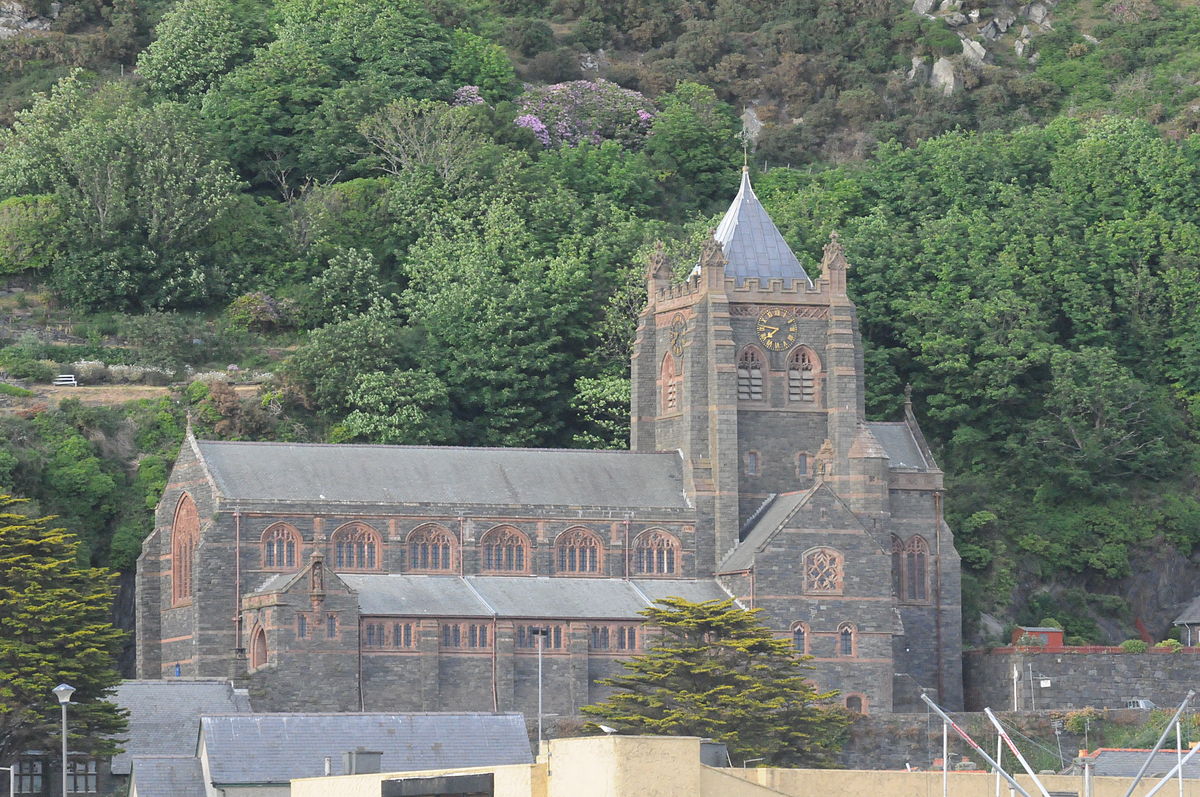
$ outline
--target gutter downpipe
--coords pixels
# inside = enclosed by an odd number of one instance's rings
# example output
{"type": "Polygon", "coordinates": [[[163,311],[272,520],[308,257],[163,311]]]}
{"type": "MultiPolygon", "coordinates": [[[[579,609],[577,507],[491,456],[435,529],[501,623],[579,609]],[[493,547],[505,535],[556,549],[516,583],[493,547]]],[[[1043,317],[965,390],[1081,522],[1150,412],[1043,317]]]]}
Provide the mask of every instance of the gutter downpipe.
{"type": "Polygon", "coordinates": [[[235,508],[233,515],[235,522],[235,559],[234,566],[235,588],[235,610],[233,619],[235,638],[235,652],[241,651],[243,647],[241,641],[242,621],[240,609],[241,591],[240,568],[241,520],[240,508],[235,508]]]}

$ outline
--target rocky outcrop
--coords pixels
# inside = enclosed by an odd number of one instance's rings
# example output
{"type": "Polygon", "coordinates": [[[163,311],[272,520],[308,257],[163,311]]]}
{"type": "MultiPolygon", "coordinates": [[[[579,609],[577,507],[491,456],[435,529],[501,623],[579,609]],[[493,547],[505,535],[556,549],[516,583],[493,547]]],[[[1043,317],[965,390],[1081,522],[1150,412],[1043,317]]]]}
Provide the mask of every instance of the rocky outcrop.
{"type": "Polygon", "coordinates": [[[0,39],[12,37],[24,32],[41,31],[49,30],[53,21],[58,15],[61,8],[61,3],[52,3],[49,17],[43,16],[15,0],[0,0],[0,39]]]}
{"type": "Polygon", "coordinates": [[[936,89],[941,90],[943,94],[948,96],[961,89],[962,83],[954,64],[950,59],[944,57],[937,60],[932,67],[930,81],[930,86],[936,89]]]}

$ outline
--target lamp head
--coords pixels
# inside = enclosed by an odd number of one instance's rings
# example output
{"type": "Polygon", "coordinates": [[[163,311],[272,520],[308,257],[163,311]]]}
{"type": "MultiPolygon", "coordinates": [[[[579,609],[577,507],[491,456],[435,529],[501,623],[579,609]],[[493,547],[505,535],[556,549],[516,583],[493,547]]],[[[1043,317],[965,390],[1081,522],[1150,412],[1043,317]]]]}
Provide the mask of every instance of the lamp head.
{"type": "Polygon", "coordinates": [[[64,683],[60,684],[52,690],[58,699],[60,703],[65,704],[69,702],[76,689],[68,684],[64,683]]]}

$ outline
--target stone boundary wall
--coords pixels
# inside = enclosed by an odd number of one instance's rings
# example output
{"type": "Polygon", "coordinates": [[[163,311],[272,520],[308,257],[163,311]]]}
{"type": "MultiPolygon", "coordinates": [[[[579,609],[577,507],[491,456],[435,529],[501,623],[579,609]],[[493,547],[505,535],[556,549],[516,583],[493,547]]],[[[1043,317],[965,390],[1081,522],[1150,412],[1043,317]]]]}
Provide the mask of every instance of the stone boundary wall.
{"type": "Polygon", "coordinates": [[[1177,652],[1151,650],[1145,653],[1126,653],[1117,648],[1057,648],[1000,648],[964,653],[965,708],[969,711],[978,711],[985,707],[1007,710],[1014,709],[1013,668],[1021,674],[1016,686],[1016,708],[1022,711],[1084,708],[1124,708],[1131,699],[1146,699],[1161,707],[1176,707],[1190,689],[1200,686],[1200,648],[1185,648],[1177,652]]]}

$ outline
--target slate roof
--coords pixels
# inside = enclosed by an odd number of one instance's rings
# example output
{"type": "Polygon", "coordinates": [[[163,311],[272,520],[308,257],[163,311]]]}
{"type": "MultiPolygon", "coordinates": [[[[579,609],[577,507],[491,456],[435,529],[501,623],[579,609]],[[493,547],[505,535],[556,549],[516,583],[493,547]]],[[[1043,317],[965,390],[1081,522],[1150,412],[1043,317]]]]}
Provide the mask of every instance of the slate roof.
{"type": "Polygon", "coordinates": [[[203,773],[200,760],[193,756],[136,756],[132,759],[133,781],[138,797],[205,797],[206,793],[203,780],[203,773]]]}
{"type": "Polygon", "coordinates": [[[676,596],[695,601],[728,598],[728,594],[712,579],[625,579],[516,576],[479,576],[383,574],[339,574],[339,578],[358,593],[360,611],[365,615],[542,618],[567,616],[585,619],[640,619],[638,612],[662,597],[676,596]]]}
{"type": "Polygon", "coordinates": [[[750,183],[748,171],[744,170],[739,191],[714,233],[714,238],[721,244],[727,263],[725,271],[726,276],[735,278],[738,285],[748,278],[768,279],[781,277],[787,284],[799,279],[811,285],[811,280],[757,198],[750,183]]]}
{"type": "Polygon", "coordinates": [[[129,774],[133,756],[193,756],[196,750],[197,721],[202,714],[248,713],[252,710],[245,690],[234,690],[227,680],[125,680],[117,687],[113,699],[116,704],[129,711],[129,723],[123,752],[113,757],[110,770],[117,775],[129,774]]]}
{"type": "Polygon", "coordinates": [[[883,447],[889,458],[889,468],[914,468],[918,470],[930,470],[934,465],[927,460],[907,423],[903,422],[868,422],[866,425],[883,447]]]}
{"type": "Polygon", "coordinates": [[[1174,625],[1189,625],[1200,624],[1200,596],[1197,596],[1189,603],[1181,613],[1173,622],[1174,625]]]}
{"type": "MultiPolygon", "coordinates": [[[[1109,749],[1101,748],[1089,756],[1095,762],[1093,772],[1096,776],[1110,776],[1135,777],[1151,751],[1148,749],[1109,749]]],[[[1177,762],[1177,754],[1175,750],[1165,750],[1157,753],[1146,771],[1146,777],[1159,779],[1173,769],[1177,762]]],[[[1200,753],[1185,764],[1183,768],[1184,778],[1200,778],[1200,753]]],[[[1184,756],[1189,752],[1185,749],[1184,756]]]]}
{"type": "Polygon", "coordinates": [[[340,502],[362,504],[416,503],[681,508],[690,508],[683,487],[682,462],[678,452],[646,453],[603,451],[349,445],[197,441],[197,446],[220,493],[228,499],[250,501],[340,502]]]}
{"type": "Polygon", "coordinates": [[[732,572],[747,569],[753,565],[755,554],[791,516],[794,512],[808,500],[817,487],[805,491],[780,494],[773,501],[769,507],[760,515],[750,531],[725,559],[717,569],[721,572],[732,572]]]}
{"type": "Polygon", "coordinates": [[[324,775],[324,759],[330,756],[334,775],[344,774],[343,753],[360,749],[382,752],[381,771],[390,772],[533,763],[524,717],[518,713],[307,714],[309,713],[208,716],[201,719],[201,733],[205,744],[211,781],[214,785],[229,784],[288,783],[291,779],[324,775]]]}

